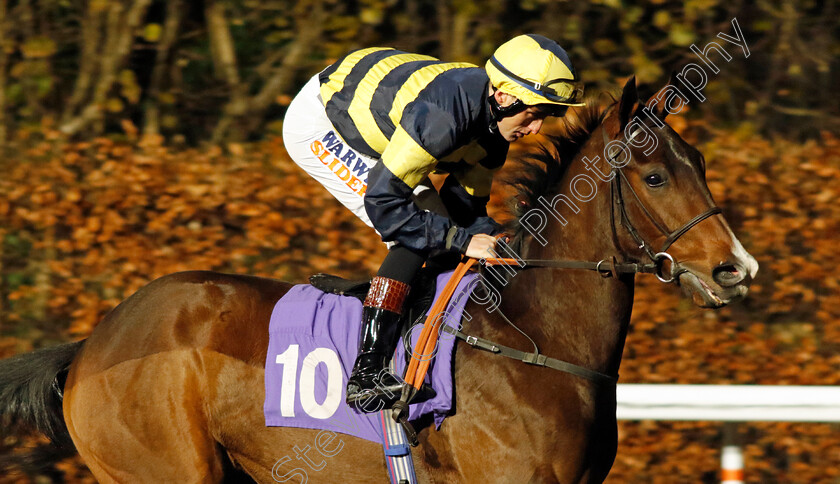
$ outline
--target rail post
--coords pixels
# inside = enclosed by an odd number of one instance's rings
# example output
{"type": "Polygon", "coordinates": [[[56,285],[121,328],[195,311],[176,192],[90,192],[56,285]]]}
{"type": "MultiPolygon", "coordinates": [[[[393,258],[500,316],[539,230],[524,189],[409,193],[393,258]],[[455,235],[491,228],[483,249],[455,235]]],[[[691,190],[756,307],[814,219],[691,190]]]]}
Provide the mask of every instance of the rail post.
{"type": "Polygon", "coordinates": [[[721,484],[744,484],[744,463],[742,450],[739,442],[737,428],[737,422],[725,422],[723,428],[723,443],[721,455],[721,484]]]}

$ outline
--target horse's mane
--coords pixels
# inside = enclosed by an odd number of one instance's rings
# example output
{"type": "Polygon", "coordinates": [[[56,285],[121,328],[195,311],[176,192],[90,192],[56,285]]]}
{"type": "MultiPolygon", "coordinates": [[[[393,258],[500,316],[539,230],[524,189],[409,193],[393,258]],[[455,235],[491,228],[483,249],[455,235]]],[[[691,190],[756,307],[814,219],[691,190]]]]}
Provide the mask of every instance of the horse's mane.
{"type": "Polygon", "coordinates": [[[552,193],[592,133],[603,121],[606,111],[596,100],[590,99],[585,107],[569,112],[574,115],[563,117],[563,133],[558,136],[548,136],[549,146],[541,144],[535,149],[520,157],[520,163],[515,174],[505,182],[514,192],[514,205],[511,209],[513,217],[506,228],[507,233],[519,235],[523,228],[519,220],[529,209],[537,207],[538,198],[552,193]]]}

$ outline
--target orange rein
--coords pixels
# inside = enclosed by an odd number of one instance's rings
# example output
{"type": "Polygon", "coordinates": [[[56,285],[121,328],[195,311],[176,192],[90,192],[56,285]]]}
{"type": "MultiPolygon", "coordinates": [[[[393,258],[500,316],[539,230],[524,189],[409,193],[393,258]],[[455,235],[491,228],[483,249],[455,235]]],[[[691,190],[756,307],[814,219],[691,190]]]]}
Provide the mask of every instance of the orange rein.
{"type": "MultiPolygon", "coordinates": [[[[460,263],[450,278],[437,301],[433,305],[425,322],[423,328],[413,351],[411,359],[405,373],[404,381],[416,389],[420,389],[427,372],[437,344],[441,325],[444,318],[442,316],[458,285],[464,276],[475,263],[477,259],[470,258],[460,263]]],[[[518,263],[516,259],[508,258],[499,258],[495,259],[486,259],[485,263],[489,265],[514,265],[518,263]]]]}
{"type": "Polygon", "coordinates": [[[444,311],[458,284],[471,266],[475,263],[476,259],[469,259],[465,262],[461,262],[456,269],[447,283],[438,299],[434,304],[424,324],[423,328],[416,344],[404,378],[406,382],[419,390],[427,372],[438,337],[438,331],[441,321],[440,314],[444,311]]]}

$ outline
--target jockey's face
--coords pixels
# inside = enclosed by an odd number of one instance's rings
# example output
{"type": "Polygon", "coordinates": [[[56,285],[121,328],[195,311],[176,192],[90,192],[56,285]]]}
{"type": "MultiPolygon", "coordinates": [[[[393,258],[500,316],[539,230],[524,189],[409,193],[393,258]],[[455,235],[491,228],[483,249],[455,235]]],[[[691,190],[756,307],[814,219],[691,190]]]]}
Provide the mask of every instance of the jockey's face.
{"type": "MultiPolygon", "coordinates": [[[[528,108],[514,115],[505,117],[497,122],[498,129],[501,135],[509,142],[514,142],[519,139],[530,134],[538,134],[547,115],[547,114],[539,108],[535,106],[529,106],[528,108]]],[[[508,106],[517,100],[515,97],[500,91],[495,91],[494,95],[500,106],[508,106]]]]}

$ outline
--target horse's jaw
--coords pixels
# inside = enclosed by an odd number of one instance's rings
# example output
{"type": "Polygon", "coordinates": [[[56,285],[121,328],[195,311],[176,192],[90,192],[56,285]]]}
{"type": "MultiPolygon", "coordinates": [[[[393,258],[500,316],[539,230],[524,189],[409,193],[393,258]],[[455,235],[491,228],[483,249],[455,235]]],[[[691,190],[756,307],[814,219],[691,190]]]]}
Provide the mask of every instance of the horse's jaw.
{"type": "Polygon", "coordinates": [[[679,282],[686,297],[690,298],[698,307],[717,309],[744,298],[748,294],[749,283],[740,283],[731,287],[724,288],[712,282],[705,281],[703,277],[689,271],[682,273],[679,277],[679,282]]]}

